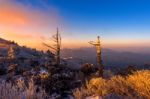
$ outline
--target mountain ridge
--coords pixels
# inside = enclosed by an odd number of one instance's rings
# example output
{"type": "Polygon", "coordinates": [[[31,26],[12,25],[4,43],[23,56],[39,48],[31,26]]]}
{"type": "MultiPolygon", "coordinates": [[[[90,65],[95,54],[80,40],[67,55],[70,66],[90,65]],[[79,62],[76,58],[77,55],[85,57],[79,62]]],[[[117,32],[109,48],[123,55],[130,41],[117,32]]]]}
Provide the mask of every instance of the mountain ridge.
{"type": "MultiPolygon", "coordinates": [[[[129,65],[136,65],[138,66],[146,64],[150,62],[150,54],[138,53],[134,52],[130,52],[126,51],[128,52],[122,51],[124,52],[112,50],[110,49],[104,49],[106,48],[102,49],[102,56],[104,64],[104,65],[108,66],[112,65],[110,66],[117,66],[115,67],[120,66],[118,67],[124,66],[122,67],[129,65]]],[[[71,57],[75,59],[82,60],[86,61],[84,62],[89,62],[95,64],[96,64],[96,53],[95,48],[91,47],[90,48],[86,48],[74,49],[62,49],[62,54],[61,56],[66,58],[67,57],[71,57]]]]}

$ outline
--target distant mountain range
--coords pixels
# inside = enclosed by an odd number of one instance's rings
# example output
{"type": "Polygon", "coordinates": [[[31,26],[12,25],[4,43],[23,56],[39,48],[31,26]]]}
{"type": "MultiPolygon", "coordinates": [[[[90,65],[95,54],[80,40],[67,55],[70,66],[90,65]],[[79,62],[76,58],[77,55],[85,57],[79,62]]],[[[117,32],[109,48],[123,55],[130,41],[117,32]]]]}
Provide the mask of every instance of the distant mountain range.
{"type": "MultiPolygon", "coordinates": [[[[123,52],[107,49],[102,49],[102,54],[103,62],[106,67],[109,66],[113,66],[118,67],[116,66],[123,67],[129,65],[135,65],[139,66],[150,63],[150,54],[137,53],[129,52],[123,52]]],[[[94,48],[92,47],[93,48],[88,48],[72,49],[62,49],[61,56],[62,57],[67,59],[71,58],[70,60],[77,62],[78,61],[80,63],[87,63],[85,62],[96,64],[96,52],[94,48]]]]}

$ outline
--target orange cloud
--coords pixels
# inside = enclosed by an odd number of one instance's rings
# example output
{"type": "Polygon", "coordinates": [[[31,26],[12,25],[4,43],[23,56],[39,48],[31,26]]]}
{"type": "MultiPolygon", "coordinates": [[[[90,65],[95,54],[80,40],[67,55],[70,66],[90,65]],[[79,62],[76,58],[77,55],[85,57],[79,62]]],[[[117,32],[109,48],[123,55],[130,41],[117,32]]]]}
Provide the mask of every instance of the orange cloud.
{"type": "Polygon", "coordinates": [[[45,13],[39,10],[35,10],[34,8],[34,11],[31,7],[22,5],[20,4],[14,3],[13,0],[11,1],[6,0],[5,2],[0,2],[0,24],[7,25],[17,25],[21,26],[20,25],[41,26],[41,27],[47,25],[51,25],[52,27],[52,25],[56,26],[60,20],[59,20],[58,16],[57,11],[53,10],[50,11],[52,12],[49,12],[45,13]]]}
{"type": "Polygon", "coordinates": [[[57,29],[55,28],[60,24],[62,19],[59,16],[57,12],[57,10],[51,9],[53,10],[44,11],[44,12],[41,10],[32,8],[31,6],[26,6],[15,2],[15,0],[2,0],[4,1],[0,1],[0,32],[1,37],[2,37],[9,40],[13,40],[22,45],[26,45],[33,48],[34,47],[41,49],[43,48],[41,42],[42,44],[42,42],[41,38],[47,35],[51,35],[48,33],[55,33],[52,31],[57,29]]]}

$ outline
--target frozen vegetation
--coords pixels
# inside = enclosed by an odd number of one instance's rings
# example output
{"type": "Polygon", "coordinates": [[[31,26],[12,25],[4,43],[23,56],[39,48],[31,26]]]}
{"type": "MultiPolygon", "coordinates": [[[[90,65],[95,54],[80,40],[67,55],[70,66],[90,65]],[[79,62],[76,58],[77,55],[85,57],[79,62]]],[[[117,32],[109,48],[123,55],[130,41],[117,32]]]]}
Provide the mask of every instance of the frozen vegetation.
{"type": "MultiPolygon", "coordinates": [[[[87,99],[127,99],[150,99],[150,70],[140,70],[133,66],[129,66],[125,69],[113,71],[109,70],[105,70],[103,78],[98,77],[97,68],[92,64],[87,63],[85,64],[81,62],[80,65],[81,65],[80,69],[76,69],[70,68],[73,64],[69,59],[61,59],[61,65],[56,67],[54,54],[49,51],[43,52],[44,51],[39,51],[35,49],[28,48],[24,46],[20,46],[14,42],[0,39],[0,99],[87,99]]],[[[79,65],[75,62],[74,65],[79,65]]]]}

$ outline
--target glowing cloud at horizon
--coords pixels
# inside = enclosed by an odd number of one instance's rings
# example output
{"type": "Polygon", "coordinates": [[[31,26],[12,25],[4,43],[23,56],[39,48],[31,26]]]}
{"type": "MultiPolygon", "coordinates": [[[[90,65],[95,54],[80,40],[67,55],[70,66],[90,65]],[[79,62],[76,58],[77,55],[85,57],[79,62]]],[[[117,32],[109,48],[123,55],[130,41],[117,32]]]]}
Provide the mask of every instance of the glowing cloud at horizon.
{"type": "Polygon", "coordinates": [[[41,49],[43,48],[41,44],[42,41],[41,37],[42,38],[45,36],[50,35],[55,32],[55,28],[58,26],[61,21],[57,12],[58,11],[52,10],[45,12],[43,12],[39,10],[35,9],[33,9],[29,6],[21,5],[23,4],[16,3],[10,0],[5,0],[7,1],[0,1],[0,27],[1,37],[2,37],[9,40],[13,40],[22,45],[26,45],[32,47],[38,47],[36,48],[41,49]]]}

